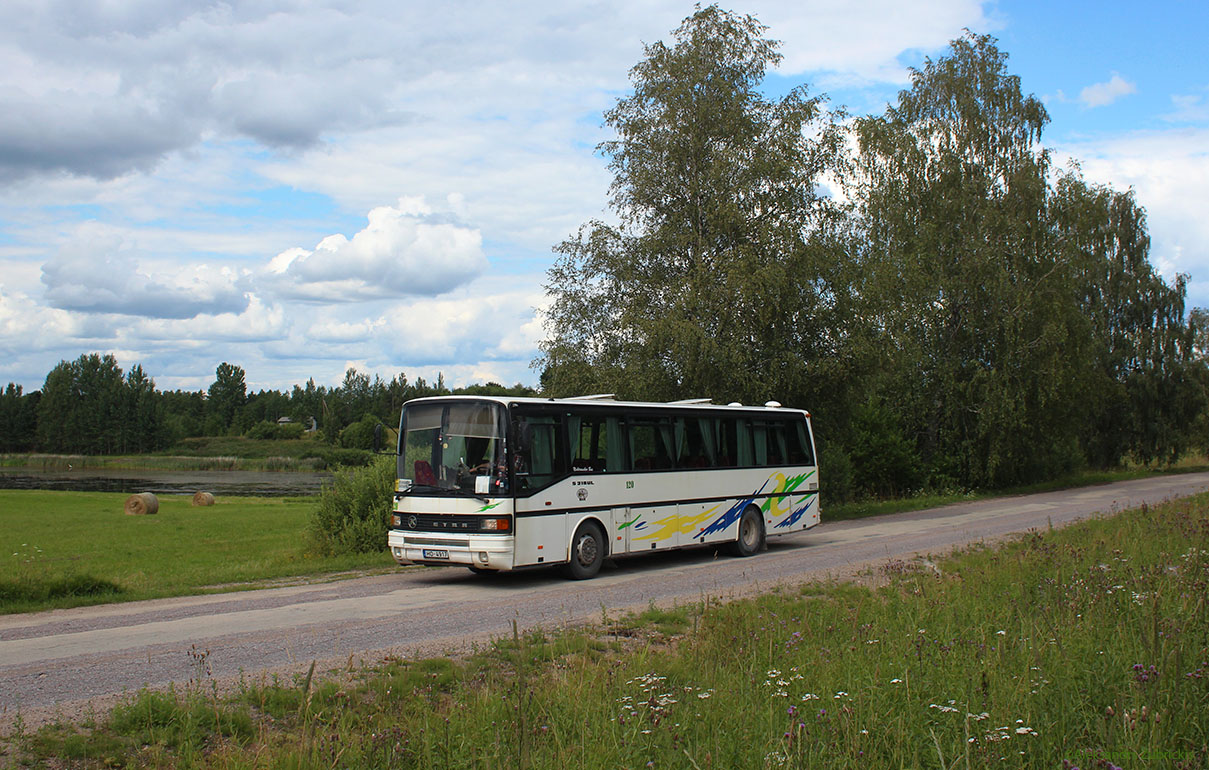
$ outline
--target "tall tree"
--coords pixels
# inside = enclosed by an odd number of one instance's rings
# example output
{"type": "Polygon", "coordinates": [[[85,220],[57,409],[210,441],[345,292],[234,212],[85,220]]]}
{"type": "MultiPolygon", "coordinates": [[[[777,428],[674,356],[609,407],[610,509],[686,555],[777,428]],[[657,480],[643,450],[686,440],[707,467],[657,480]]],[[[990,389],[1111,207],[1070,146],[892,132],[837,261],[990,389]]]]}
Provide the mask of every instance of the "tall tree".
{"type": "Polygon", "coordinates": [[[175,390],[159,392],[159,401],[163,409],[163,442],[168,445],[185,437],[204,435],[207,402],[205,391],[189,391],[175,390]]]}
{"type": "Polygon", "coordinates": [[[37,391],[24,395],[22,386],[10,382],[0,395],[0,452],[17,452],[33,450],[36,446],[37,405],[42,394],[37,391]]]}
{"type": "Polygon", "coordinates": [[[120,441],[119,451],[139,453],[152,451],[163,444],[164,435],[162,429],[162,408],[159,401],[154,380],[148,376],[140,364],[135,364],[126,376],[123,418],[119,431],[120,441]]]}
{"type": "Polygon", "coordinates": [[[340,416],[342,424],[347,425],[359,420],[366,414],[371,412],[373,407],[373,389],[369,375],[358,372],[355,367],[349,367],[346,371],[344,379],[338,390],[338,399],[340,416]]]}
{"type": "Polygon", "coordinates": [[[1047,154],[1039,143],[1048,116],[1038,99],[1022,94],[1019,79],[1006,71],[1006,58],[991,37],[969,34],[953,42],[947,55],[912,72],[912,85],[884,115],[857,121],[860,152],[857,192],[867,253],[863,295],[872,303],[871,312],[886,339],[888,395],[903,411],[936,473],[966,485],[996,485],[1015,482],[1076,461],[1075,440],[1082,413],[1076,398],[1085,368],[1087,335],[1079,314],[1072,266],[1054,254],[1047,227],[1047,154]]]}
{"type": "Polygon", "coordinates": [[[706,395],[722,399],[802,398],[810,381],[807,371],[835,338],[826,332],[837,292],[829,271],[836,266],[825,239],[835,209],[816,192],[819,179],[839,158],[840,134],[823,115],[821,100],[799,86],[779,100],[769,100],[758,90],[768,69],[780,61],[777,45],[756,20],[711,6],[695,11],[674,33],[674,45],[646,45],[645,58],[630,71],[633,90],[604,115],[617,137],[600,145],[614,175],[611,204],[621,224],[589,223],[555,250],[563,256],[548,273],[550,335],[542,344],[543,386],[554,394],[603,388],[634,397],[663,398],[706,395]]]}
{"type": "Polygon", "coordinates": [[[1142,461],[1170,461],[1179,456],[1192,438],[1189,427],[1205,406],[1205,362],[1198,359],[1195,349],[1197,334],[1205,320],[1201,312],[1185,318],[1185,276],[1177,276],[1174,285],[1168,285],[1150,263],[1146,215],[1131,191],[1123,193],[1084,181],[1076,165],[1057,178],[1050,205],[1057,246],[1064,258],[1079,266],[1080,312],[1090,326],[1095,379],[1080,397],[1091,409],[1082,441],[1089,460],[1097,466],[1113,465],[1129,454],[1142,461]]]}
{"type": "Polygon", "coordinates": [[[1087,185],[1074,171],[1059,176],[1055,186],[1041,136],[1048,118],[1039,100],[1022,92],[1019,79],[1006,70],[1007,57],[989,36],[969,34],[953,42],[948,54],[912,73],[912,85],[883,116],[857,120],[860,154],[853,196],[859,203],[865,255],[861,293],[884,343],[886,375],[881,394],[897,407],[937,478],[972,486],[997,486],[1053,476],[1081,463],[1113,464],[1129,453],[1141,460],[1172,459],[1186,445],[1187,427],[1203,404],[1198,376],[1189,367],[1193,336],[1184,314],[1184,278],[1169,286],[1150,268],[1144,212],[1126,195],[1087,185]]]}
{"type": "Polygon", "coordinates": [[[281,417],[286,416],[290,410],[290,397],[281,391],[263,389],[253,394],[249,394],[243,413],[247,424],[255,424],[262,421],[274,423],[281,417]]]}
{"type": "Polygon", "coordinates": [[[221,433],[238,426],[236,422],[247,400],[245,373],[241,367],[224,362],[216,368],[216,380],[211,385],[208,391],[210,411],[221,433]]]}
{"type": "Polygon", "coordinates": [[[41,390],[42,398],[39,406],[37,432],[39,447],[52,452],[68,451],[71,437],[68,427],[76,402],[74,395],[74,377],[72,364],[64,360],[59,362],[47,375],[41,390]]]}
{"type": "Polygon", "coordinates": [[[311,429],[313,423],[317,424],[322,415],[324,397],[327,389],[316,385],[313,378],[309,378],[304,387],[296,385],[292,389],[290,399],[292,417],[295,421],[303,423],[307,429],[311,429]]]}
{"type": "Polygon", "coordinates": [[[42,391],[43,395],[38,408],[38,429],[39,445],[51,451],[105,454],[120,451],[122,423],[124,418],[125,384],[122,371],[113,355],[83,354],[73,362],[62,361],[48,375],[42,391]]]}

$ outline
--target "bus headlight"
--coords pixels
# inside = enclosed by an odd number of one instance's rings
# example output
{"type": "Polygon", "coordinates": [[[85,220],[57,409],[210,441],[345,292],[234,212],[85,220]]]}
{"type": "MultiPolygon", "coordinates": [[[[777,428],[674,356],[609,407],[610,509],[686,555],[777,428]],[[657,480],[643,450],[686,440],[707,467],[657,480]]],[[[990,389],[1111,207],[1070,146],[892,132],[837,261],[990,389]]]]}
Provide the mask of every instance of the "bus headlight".
{"type": "Polygon", "coordinates": [[[480,528],[485,531],[493,531],[504,532],[510,530],[510,519],[506,518],[486,518],[481,520],[480,524],[480,528]]]}

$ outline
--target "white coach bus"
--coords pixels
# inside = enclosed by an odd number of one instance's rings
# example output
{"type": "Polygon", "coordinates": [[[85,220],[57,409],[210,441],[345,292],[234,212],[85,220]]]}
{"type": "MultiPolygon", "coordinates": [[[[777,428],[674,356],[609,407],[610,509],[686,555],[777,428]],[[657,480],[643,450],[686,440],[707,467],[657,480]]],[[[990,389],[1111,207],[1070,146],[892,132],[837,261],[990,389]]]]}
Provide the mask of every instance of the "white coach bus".
{"type": "Polygon", "coordinates": [[[400,564],[459,564],[479,573],[560,564],[573,579],[594,577],[604,558],[698,545],[725,544],[737,555],[748,556],[762,549],[766,536],[801,531],[819,523],[818,471],[809,413],[770,402],[763,407],[711,406],[707,400],[664,404],[614,401],[611,396],[558,399],[447,396],[412,400],[403,407],[399,435],[396,490],[388,540],[393,558],[400,564]]]}

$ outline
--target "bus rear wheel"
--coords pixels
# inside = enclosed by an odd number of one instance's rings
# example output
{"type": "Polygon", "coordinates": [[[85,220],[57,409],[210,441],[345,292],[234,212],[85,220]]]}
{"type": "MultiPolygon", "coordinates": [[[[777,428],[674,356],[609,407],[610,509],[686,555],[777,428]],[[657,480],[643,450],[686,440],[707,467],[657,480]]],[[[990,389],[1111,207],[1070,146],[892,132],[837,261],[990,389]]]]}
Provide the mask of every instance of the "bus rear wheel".
{"type": "Polygon", "coordinates": [[[571,545],[570,560],[565,569],[567,577],[578,580],[593,578],[599,571],[605,555],[605,542],[604,535],[599,525],[593,522],[586,522],[577,529],[571,545]]]}
{"type": "Polygon", "coordinates": [[[760,551],[764,544],[765,534],[763,518],[759,510],[753,506],[749,506],[743,513],[739,522],[737,540],[729,546],[731,551],[735,556],[746,557],[751,556],[760,551]]]}

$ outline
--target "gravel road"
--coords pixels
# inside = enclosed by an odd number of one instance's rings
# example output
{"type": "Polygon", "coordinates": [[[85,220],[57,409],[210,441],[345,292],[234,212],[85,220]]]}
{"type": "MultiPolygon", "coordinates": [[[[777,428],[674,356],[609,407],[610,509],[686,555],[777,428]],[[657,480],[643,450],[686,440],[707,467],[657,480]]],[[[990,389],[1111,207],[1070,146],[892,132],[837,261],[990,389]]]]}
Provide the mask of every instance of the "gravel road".
{"type": "Polygon", "coordinates": [[[321,671],[361,661],[372,662],[387,655],[422,656],[467,649],[472,644],[511,633],[513,620],[523,629],[582,622],[650,605],[693,602],[705,597],[732,597],[817,577],[847,577],[887,561],[924,553],[941,554],[966,543],[995,541],[1006,536],[1209,490],[1209,472],[1159,477],[1063,491],[956,504],[930,510],[821,525],[807,532],[771,539],[768,550],[746,560],[718,555],[706,549],[659,554],[609,563],[596,579],[573,583],[550,571],[477,576],[462,568],[424,568],[334,582],[0,617],[0,728],[20,714],[27,725],[105,705],[144,686],[157,687],[197,680],[228,682],[237,677],[303,671],[315,660],[321,671]]]}

